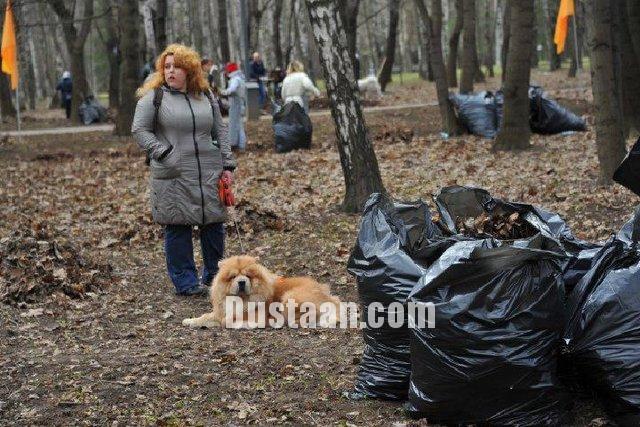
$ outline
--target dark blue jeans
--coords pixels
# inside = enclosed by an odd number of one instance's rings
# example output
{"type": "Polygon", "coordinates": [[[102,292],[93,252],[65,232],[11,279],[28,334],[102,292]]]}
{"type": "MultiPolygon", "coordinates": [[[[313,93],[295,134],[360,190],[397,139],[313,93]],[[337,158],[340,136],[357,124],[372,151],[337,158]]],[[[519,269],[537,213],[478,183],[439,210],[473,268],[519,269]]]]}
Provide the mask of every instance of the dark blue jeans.
{"type": "Polygon", "coordinates": [[[259,98],[259,104],[260,108],[264,108],[265,107],[266,97],[266,89],[263,81],[262,80],[258,80],[259,98]]]}
{"type": "MultiPolygon", "coordinates": [[[[195,287],[199,284],[198,275],[194,260],[192,236],[192,225],[166,225],[165,230],[165,251],[168,273],[177,291],[181,292],[195,287]]],[[[213,223],[205,226],[200,226],[200,240],[203,259],[203,269],[200,283],[209,285],[218,270],[218,261],[223,257],[224,247],[224,225],[220,223],[213,223]]]]}

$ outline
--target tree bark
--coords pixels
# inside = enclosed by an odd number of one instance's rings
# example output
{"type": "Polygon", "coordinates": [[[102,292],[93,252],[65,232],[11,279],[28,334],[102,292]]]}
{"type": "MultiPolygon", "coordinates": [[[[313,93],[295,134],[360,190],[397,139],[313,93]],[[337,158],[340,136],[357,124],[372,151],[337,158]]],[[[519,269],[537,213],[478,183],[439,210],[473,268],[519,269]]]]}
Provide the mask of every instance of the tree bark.
{"type": "Polygon", "coordinates": [[[355,71],[356,68],[356,57],[355,57],[357,50],[357,22],[360,3],[360,0],[343,0],[338,2],[345,33],[347,38],[347,45],[350,57],[355,71]]]}
{"type": "Polygon", "coordinates": [[[493,145],[494,150],[519,150],[529,148],[530,131],[529,118],[529,104],[528,91],[530,79],[531,57],[531,44],[535,42],[532,36],[535,16],[534,9],[534,0],[519,0],[512,2],[510,18],[512,28],[517,29],[511,33],[509,50],[507,57],[507,76],[504,83],[504,117],[501,128],[493,145]]]}
{"type": "Polygon", "coordinates": [[[342,23],[334,1],[328,0],[307,0],[307,6],[314,37],[318,46],[333,118],[335,123],[338,149],[345,180],[345,195],[342,207],[346,212],[360,212],[369,196],[375,192],[386,193],[380,174],[377,159],[368,135],[366,125],[361,107],[353,69],[346,43],[346,37],[342,28],[342,23]]]}
{"type": "Polygon", "coordinates": [[[79,107],[85,98],[91,94],[86,77],[85,64],[84,46],[91,27],[94,5],[93,0],[84,0],[84,16],[81,22],[79,31],[74,25],[74,12],[66,8],[63,0],[46,0],[61,21],[65,41],[70,55],[73,86],[71,108],[71,119],[73,123],[80,123],[80,118],[78,113],[79,107]]]}
{"type": "Polygon", "coordinates": [[[432,16],[431,18],[424,0],[414,0],[415,4],[429,37],[429,57],[434,76],[443,131],[451,135],[458,135],[462,133],[462,129],[458,122],[452,105],[449,98],[447,78],[442,51],[442,0],[431,0],[431,10],[432,16]]]}
{"type": "Polygon", "coordinates": [[[455,24],[449,40],[449,56],[447,66],[447,76],[449,87],[458,87],[457,74],[457,68],[458,50],[460,35],[464,25],[463,0],[455,0],[456,19],[455,24]]]}
{"type": "Polygon", "coordinates": [[[391,82],[392,70],[394,62],[397,37],[397,30],[399,18],[399,12],[400,0],[389,0],[389,21],[388,34],[386,46],[384,63],[379,75],[378,78],[382,91],[384,92],[388,83],[391,82]]]}
{"type": "Polygon", "coordinates": [[[201,16],[200,9],[200,5],[203,0],[190,0],[189,5],[189,17],[192,43],[196,51],[202,55],[204,54],[203,45],[204,39],[201,16]]]}
{"type": "MultiPolygon", "coordinates": [[[[622,76],[622,89],[623,111],[627,129],[632,126],[640,133],[640,77],[640,56],[636,56],[636,51],[633,45],[633,34],[638,32],[634,22],[632,24],[633,13],[626,14],[629,9],[622,6],[620,9],[621,13],[617,15],[620,19],[620,33],[622,76]]],[[[627,7],[632,1],[626,0],[627,7]]]]}
{"type": "Polygon", "coordinates": [[[561,58],[556,52],[556,46],[554,42],[555,24],[558,8],[555,0],[542,0],[543,12],[546,23],[545,34],[545,42],[547,49],[547,54],[550,66],[550,71],[554,71],[560,68],[561,62],[561,58]]]}
{"type": "MultiPolygon", "coordinates": [[[[114,18],[114,14],[117,11],[112,9],[110,10],[105,10],[105,17],[107,36],[105,46],[109,67],[109,77],[108,98],[109,108],[118,109],[120,102],[120,45],[118,33],[118,27],[114,18]]],[[[114,2],[111,0],[106,6],[114,7],[114,2]]]]}
{"type": "Polygon", "coordinates": [[[281,26],[281,20],[284,0],[275,0],[275,6],[273,11],[272,28],[272,41],[275,57],[276,64],[278,67],[285,68],[284,57],[282,49],[281,34],[280,28],[281,26]]]}
{"type": "Polygon", "coordinates": [[[485,50],[483,58],[484,65],[486,66],[490,77],[494,77],[495,75],[494,69],[495,61],[494,53],[495,33],[495,12],[496,0],[491,0],[485,9],[484,37],[485,45],[485,50]]]}
{"type": "Polygon", "coordinates": [[[512,4],[510,0],[506,0],[503,13],[503,36],[501,54],[501,63],[502,73],[501,78],[503,83],[506,79],[507,63],[507,58],[509,50],[511,23],[510,21],[512,4]]]}
{"type": "Polygon", "coordinates": [[[161,53],[167,46],[167,28],[168,0],[156,0],[156,6],[154,20],[155,25],[154,30],[156,49],[157,54],[161,53]]]}
{"type": "Polygon", "coordinates": [[[605,184],[611,184],[613,175],[617,167],[626,154],[623,126],[621,118],[621,105],[619,105],[619,98],[616,94],[616,71],[614,65],[614,59],[612,25],[613,16],[612,11],[612,4],[607,0],[592,0],[593,8],[592,14],[591,49],[591,70],[594,105],[599,106],[595,110],[596,140],[598,158],[600,165],[600,183],[605,184]]]}
{"type": "Polygon", "coordinates": [[[218,0],[218,23],[219,39],[221,55],[221,60],[225,63],[229,62],[231,59],[229,43],[228,25],[227,16],[226,0],[218,0]]]}
{"type": "Polygon", "coordinates": [[[121,101],[116,120],[114,134],[122,136],[131,135],[131,126],[136,105],[135,90],[139,86],[138,67],[140,51],[138,44],[139,30],[140,24],[138,18],[136,3],[131,1],[124,1],[120,7],[119,16],[119,22],[121,29],[122,38],[121,42],[122,60],[122,82],[121,101]]]}
{"type": "Polygon", "coordinates": [[[473,92],[473,87],[475,71],[476,70],[474,58],[475,46],[475,34],[476,30],[475,15],[475,0],[465,0],[463,7],[464,22],[463,27],[463,45],[462,68],[460,87],[460,93],[464,94],[473,92]]]}

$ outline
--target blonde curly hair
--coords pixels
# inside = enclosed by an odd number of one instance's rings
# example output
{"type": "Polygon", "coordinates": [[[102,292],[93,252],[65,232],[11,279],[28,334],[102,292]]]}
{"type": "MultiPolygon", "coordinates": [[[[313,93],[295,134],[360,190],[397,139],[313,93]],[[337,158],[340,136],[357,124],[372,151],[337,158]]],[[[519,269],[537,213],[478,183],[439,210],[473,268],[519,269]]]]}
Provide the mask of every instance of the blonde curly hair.
{"type": "Polygon", "coordinates": [[[287,68],[286,73],[289,74],[296,72],[304,72],[304,66],[300,61],[294,60],[292,61],[291,61],[287,68]]]}
{"type": "Polygon", "coordinates": [[[203,92],[210,89],[210,85],[202,72],[200,55],[196,51],[191,48],[181,44],[170,44],[166,48],[158,57],[155,62],[155,72],[137,89],[136,94],[139,98],[148,92],[165,84],[164,71],[165,58],[173,54],[176,67],[184,69],[186,73],[187,92],[194,95],[198,95],[203,92]]]}

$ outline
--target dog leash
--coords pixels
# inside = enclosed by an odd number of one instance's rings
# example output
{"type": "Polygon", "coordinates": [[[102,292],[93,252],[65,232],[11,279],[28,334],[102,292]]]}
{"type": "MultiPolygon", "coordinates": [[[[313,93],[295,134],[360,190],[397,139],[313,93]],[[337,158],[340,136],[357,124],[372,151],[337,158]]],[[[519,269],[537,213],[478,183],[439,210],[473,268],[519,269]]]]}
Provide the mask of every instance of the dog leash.
{"type": "Polygon", "coordinates": [[[243,255],[245,253],[243,245],[243,242],[240,233],[238,223],[236,219],[235,210],[235,206],[229,206],[228,209],[230,213],[230,216],[234,224],[239,244],[241,252],[243,255]]]}

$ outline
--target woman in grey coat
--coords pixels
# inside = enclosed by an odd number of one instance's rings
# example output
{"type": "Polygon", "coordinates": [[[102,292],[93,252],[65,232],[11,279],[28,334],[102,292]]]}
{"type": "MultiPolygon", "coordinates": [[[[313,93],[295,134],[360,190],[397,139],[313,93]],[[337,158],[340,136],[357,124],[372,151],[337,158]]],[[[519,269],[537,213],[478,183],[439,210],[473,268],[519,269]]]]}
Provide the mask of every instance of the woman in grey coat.
{"type": "Polygon", "coordinates": [[[156,60],[156,73],[137,91],[140,98],[137,104],[132,127],[132,131],[140,147],[145,150],[150,161],[150,200],[154,221],[165,225],[165,252],[168,272],[178,295],[195,295],[204,294],[217,271],[218,260],[223,257],[226,210],[219,199],[217,185],[221,175],[231,179],[236,165],[229,145],[226,127],[223,123],[217,102],[205,95],[210,94],[208,83],[202,74],[199,55],[188,47],[172,43],[156,60]],[[192,227],[198,225],[204,265],[200,281],[193,258],[192,227]]]}
{"type": "Polygon", "coordinates": [[[229,84],[226,90],[221,93],[229,97],[229,140],[231,147],[237,148],[242,152],[246,147],[246,136],[244,126],[244,117],[246,113],[247,94],[244,74],[238,68],[237,63],[227,63],[225,70],[229,78],[229,84]]]}

